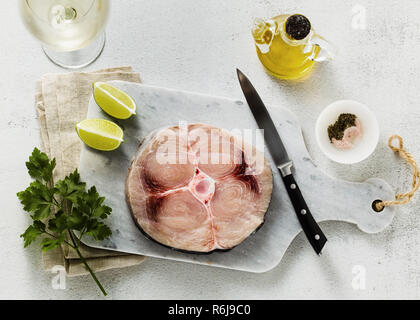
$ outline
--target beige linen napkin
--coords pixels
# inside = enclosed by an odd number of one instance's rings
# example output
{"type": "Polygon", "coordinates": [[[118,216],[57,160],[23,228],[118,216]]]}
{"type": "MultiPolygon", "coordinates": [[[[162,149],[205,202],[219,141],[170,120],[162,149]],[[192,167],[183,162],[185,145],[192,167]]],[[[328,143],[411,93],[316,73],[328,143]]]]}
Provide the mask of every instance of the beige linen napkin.
{"type": "MultiPolygon", "coordinates": [[[[91,72],[77,72],[61,74],[45,74],[36,84],[35,105],[39,116],[42,147],[43,151],[47,153],[50,158],[56,158],[56,169],[53,177],[54,181],[61,179],[78,167],[82,145],[74,128],[76,123],[86,118],[89,100],[92,92],[92,83],[98,81],[121,80],[135,82],[140,82],[139,74],[132,71],[132,67],[118,67],[91,72]]],[[[93,270],[98,271],[129,266],[139,264],[144,261],[145,257],[82,246],[81,251],[93,270]]],[[[88,273],[75,252],[67,246],[62,247],[42,253],[44,269],[50,271],[55,265],[64,265],[68,275],[80,275],[88,273]]]]}

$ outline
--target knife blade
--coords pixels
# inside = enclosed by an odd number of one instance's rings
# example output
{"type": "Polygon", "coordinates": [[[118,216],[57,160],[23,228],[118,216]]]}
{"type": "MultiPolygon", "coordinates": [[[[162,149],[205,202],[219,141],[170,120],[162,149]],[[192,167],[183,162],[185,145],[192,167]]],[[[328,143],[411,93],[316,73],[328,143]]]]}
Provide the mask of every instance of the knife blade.
{"type": "Polygon", "coordinates": [[[249,107],[256,121],[259,128],[264,130],[264,139],[275,164],[280,172],[282,178],[298,219],[308,240],[317,254],[320,254],[327,240],[326,237],[312,215],[296,182],[292,173],[293,162],[290,160],[285,147],[271,118],[266,108],[259,95],[250,81],[238,68],[237,70],[238,78],[243,92],[249,107]]]}

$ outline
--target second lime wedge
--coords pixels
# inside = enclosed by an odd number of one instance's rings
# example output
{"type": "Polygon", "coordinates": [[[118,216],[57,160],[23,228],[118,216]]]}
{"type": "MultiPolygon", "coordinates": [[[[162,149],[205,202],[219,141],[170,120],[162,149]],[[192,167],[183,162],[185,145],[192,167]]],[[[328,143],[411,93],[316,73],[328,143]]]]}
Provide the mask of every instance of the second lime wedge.
{"type": "Polygon", "coordinates": [[[123,131],[118,125],[113,122],[107,120],[101,119],[86,119],[76,124],[75,128],[81,140],[87,145],[95,149],[105,151],[111,151],[117,149],[123,141],[123,131]]]}
{"type": "Polygon", "coordinates": [[[93,95],[96,102],[101,109],[111,116],[118,119],[127,119],[134,114],[135,116],[137,107],[135,101],[127,94],[121,90],[107,83],[103,82],[95,82],[93,85],[93,95]]]}

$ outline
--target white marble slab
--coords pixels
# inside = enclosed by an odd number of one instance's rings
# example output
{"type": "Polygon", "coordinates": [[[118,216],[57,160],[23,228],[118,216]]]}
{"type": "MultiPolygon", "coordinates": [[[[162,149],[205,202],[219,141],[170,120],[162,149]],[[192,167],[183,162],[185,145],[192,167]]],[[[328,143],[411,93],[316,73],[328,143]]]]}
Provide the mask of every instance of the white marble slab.
{"type": "MultiPolygon", "coordinates": [[[[114,81],[113,84],[130,94],[135,100],[138,106],[137,116],[127,120],[114,120],[124,129],[125,141],[120,148],[112,152],[99,152],[84,146],[81,154],[80,173],[88,185],[96,185],[100,193],[106,197],[108,203],[114,210],[108,221],[113,233],[110,239],[102,242],[97,242],[86,239],[86,244],[95,247],[155,257],[208,265],[252,272],[265,272],[275,267],[280,261],[289,245],[301,229],[278,172],[273,163],[267,149],[265,153],[272,166],[273,172],[273,195],[264,225],[240,245],[227,252],[216,252],[209,254],[188,254],[169,249],[147,239],[134,224],[125,201],[125,179],[128,167],[140,141],[152,130],[177,123],[181,121],[209,123],[230,130],[234,129],[258,128],[246,104],[241,101],[118,81],[114,81]]],[[[298,122],[294,116],[286,108],[279,112],[271,115],[295,165],[295,177],[316,221],[337,220],[356,224],[360,230],[369,233],[376,233],[385,229],[392,221],[395,209],[386,208],[382,213],[372,211],[371,204],[375,199],[391,199],[394,193],[391,188],[385,181],[378,179],[369,179],[363,183],[346,182],[329,177],[318,169],[313,163],[306,149],[298,122]]],[[[111,119],[90,99],[88,117],[111,119]]]]}

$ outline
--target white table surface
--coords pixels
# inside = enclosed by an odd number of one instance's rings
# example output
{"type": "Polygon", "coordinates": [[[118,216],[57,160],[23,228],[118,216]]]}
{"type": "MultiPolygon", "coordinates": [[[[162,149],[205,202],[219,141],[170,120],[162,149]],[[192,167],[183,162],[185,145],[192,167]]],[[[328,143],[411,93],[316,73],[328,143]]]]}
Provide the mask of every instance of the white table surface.
{"type": "MultiPolygon", "coordinates": [[[[85,70],[124,65],[130,65],[140,72],[144,83],[234,98],[243,99],[234,68],[240,67],[252,80],[267,104],[287,106],[301,121],[309,151],[316,163],[333,176],[354,181],[362,181],[370,177],[382,177],[398,191],[405,191],[411,178],[411,170],[386,147],[387,138],[395,132],[404,137],[407,149],[420,161],[420,58],[418,53],[420,49],[420,1],[288,0],[279,1],[257,0],[196,0],[132,1],[113,1],[111,17],[107,29],[107,44],[101,57],[85,70]],[[309,16],[315,29],[340,48],[339,56],[330,64],[321,67],[305,83],[293,84],[275,80],[264,71],[256,56],[250,29],[254,16],[269,17],[283,12],[300,12],[309,16]],[[321,154],[313,136],[315,120],[324,107],[336,99],[356,99],[368,105],[377,116],[381,129],[380,143],[372,156],[361,163],[351,166],[334,164],[321,154]],[[365,30],[352,29],[353,8],[357,3],[366,7],[367,26],[365,30]]],[[[263,274],[253,274],[150,258],[142,265],[99,273],[100,279],[109,292],[109,299],[261,299],[326,298],[347,299],[388,298],[420,298],[420,194],[410,204],[401,208],[391,226],[382,234],[368,235],[345,223],[322,223],[322,227],[329,239],[322,257],[316,257],[302,233],[294,240],[281,263],[271,271],[263,274]],[[362,266],[366,271],[366,289],[356,290],[352,287],[353,266],[362,266]]],[[[67,279],[67,290],[54,290],[51,285],[52,274],[42,271],[40,248],[36,244],[24,250],[20,236],[29,222],[16,197],[16,192],[25,188],[30,181],[24,163],[34,147],[40,144],[39,125],[33,103],[34,83],[45,72],[63,72],[44,56],[38,44],[23,27],[15,4],[10,3],[0,9],[0,77],[0,197],[1,203],[0,236],[0,298],[65,299],[103,298],[89,276],[67,279]]]]}

